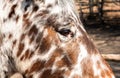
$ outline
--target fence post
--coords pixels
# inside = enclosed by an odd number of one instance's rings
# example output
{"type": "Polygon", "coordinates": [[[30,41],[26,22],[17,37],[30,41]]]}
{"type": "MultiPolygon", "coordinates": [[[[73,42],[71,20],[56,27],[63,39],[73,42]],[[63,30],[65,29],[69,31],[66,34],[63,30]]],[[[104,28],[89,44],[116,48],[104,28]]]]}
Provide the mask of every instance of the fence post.
{"type": "Polygon", "coordinates": [[[94,14],[93,13],[93,0],[89,0],[89,7],[90,15],[94,14]]]}

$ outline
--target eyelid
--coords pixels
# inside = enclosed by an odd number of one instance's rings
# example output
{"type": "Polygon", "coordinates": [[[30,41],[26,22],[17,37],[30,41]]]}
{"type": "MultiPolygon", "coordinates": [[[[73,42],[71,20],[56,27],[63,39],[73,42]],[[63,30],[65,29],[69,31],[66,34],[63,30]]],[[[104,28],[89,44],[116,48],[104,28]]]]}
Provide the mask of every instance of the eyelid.
{"type": "Polygon", "coordinates": [[[69,29],[70,31],[71,27],[69,24],[67,24],[65,25],[59,26],[57,29],[58,31],[64,29],[69,29]]]}

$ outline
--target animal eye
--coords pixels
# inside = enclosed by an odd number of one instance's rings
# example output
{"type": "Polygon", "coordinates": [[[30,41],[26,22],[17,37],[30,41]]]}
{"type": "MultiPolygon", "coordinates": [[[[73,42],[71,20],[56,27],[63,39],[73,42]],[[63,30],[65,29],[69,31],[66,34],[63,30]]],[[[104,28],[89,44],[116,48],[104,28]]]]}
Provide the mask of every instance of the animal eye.
{"type": "Polygon", "coordinates": [[[70,29],[63,28],[63,29],[58,30],[57,33],[58,31],[61,35],[66,36],[70,35],[72,33],[70,29]]]}

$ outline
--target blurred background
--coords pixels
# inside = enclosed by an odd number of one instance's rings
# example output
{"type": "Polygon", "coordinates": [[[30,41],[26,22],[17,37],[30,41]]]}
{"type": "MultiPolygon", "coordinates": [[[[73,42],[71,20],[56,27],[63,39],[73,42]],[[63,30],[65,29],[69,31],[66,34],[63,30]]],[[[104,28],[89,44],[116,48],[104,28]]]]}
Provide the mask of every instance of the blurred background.
{"type": "Polygon", "coordinates": [[[76,4],[76,9],[77,7],[80,17],[81,21],[82,21],[85,28],[91,38],[92,38],[94,43],[99,50],[100,52],[107,61],[108,61],[112,68],[116,76],[116,78],[120,78],[120,0],[75,0],[76,4]]]}

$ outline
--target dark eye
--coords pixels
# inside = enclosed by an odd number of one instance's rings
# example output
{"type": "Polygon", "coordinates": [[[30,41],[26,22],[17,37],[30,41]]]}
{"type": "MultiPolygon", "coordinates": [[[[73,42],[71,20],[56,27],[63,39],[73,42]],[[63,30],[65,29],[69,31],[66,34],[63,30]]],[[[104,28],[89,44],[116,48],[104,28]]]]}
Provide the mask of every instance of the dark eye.
{"type": "Polygon", "coordinates": [[[70,29],[62,28],[64,29],[57,30],[57,33],[58,31],[61,35],[66,36],[67,36],[72,33],[70,29]]]}

